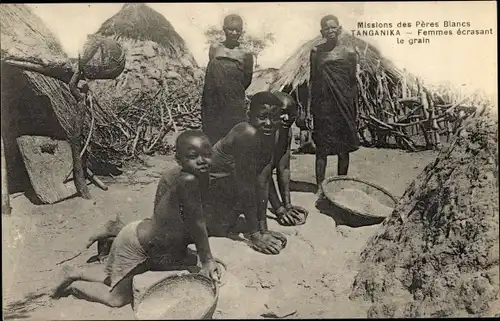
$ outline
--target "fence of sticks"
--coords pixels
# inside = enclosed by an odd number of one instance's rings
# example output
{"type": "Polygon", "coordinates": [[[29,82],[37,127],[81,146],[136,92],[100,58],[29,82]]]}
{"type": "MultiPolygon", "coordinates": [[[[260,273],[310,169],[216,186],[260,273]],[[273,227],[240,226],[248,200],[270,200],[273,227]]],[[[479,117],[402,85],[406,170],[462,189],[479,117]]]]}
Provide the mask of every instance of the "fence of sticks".
{"type": "Polygon", "coordinates": [[[399,74],[387,75],[387,69],[382,66],[381,61],[377,60],[375,67],[369,71],[361,67],[369,64],[365,61],[368,44],[362,53],[357,46],[356,49],[358,60],[356,74],[359,97],[360,115],[361,119],[359,133],[362,140],[370,145],[384,147],[390,145],[391,138],[398,148],[416,152],[418,143],[416,141],[423,137],[425,149],[439,149],[442,143],[443,136],[448,141],[464,119],[474,114],[478,108],[483,108],[490,104],[484,96],[477,92],[464,98],[456,88],[449,85],[444,85],[430,89],[425,87],[421,79],[407,73],[405,69],[399,74]],[[369,132],[369,137],[364,133],[369,132]]]}
{"type": "Polygon", "coordinates": [[[90,113],[95,113],[97,109],[101,114],[105,113],[111,117],[105,118],[113,121],[99,122],[94,122],[94,126],[99,128],[99,137],[92,134],[92,126],[87,126],[87,130],[92,136],[90,155],[95,159],[117,166],[121,166],[122,162],[135,158],[140,154],[167,153],[172,147],[166,141],[167,134],[172,131],[176,133],[186,129],[197,129],[201,128],[200,111],[200,84],[194,84],[187,86],[179,82],[167,84],[161,88],[152,96],[146,98],[140,91],[134,101],[128,102],[118,98],[113,98],[100,102],[94,98],[92,110],[88,109],[90,113]]]}

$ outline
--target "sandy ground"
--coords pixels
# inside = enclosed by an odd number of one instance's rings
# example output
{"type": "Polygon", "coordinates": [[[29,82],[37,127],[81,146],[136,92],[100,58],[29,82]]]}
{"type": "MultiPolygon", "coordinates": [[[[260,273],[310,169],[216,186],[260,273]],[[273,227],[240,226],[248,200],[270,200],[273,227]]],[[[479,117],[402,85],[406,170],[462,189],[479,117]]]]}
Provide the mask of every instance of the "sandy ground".
{"type": "MultiPolygon", "coordinates": [[[[291,314],[290,318],[366,317],[366,307],[350,301],[348,297],[353,279],[357,271],[358,255],[368,239],[381,225],[356,228],[337,226],[332,218],[318,212],[314,207],[315,199],[312,190],[314,179],[314,155],[294,155],[291,164],[293,185],[292,202],[311,210],[307,223],[299,227],[282,227],[270,220],[270,228],[288,234],[288,245],[279,256],[268,256],[255,252],[243,242],[222,238],[211,238],[213,254],[225,261],[228,266],[214,318],[261,318],[291,314]]],[[[3,311],[5,319],[134,319],[131,306],[115,309],[69,297],[52,301],[46,294],[61,269],[60,261],[70,258],[82,250],[93,228],[120,214],[124,222],[149,216],[152,212],[154,195],[161,172],[176,165],[170,156],[157,156],[147,159],[148,166],[133,169],[114,179],[105,179],[109,187],[107,192],[91,186],[92,200],[76,198],[52,205],[33,205],[22,195],[12,198],[12,216],[2,218],[3,311]]],[[[380,185],[398,197],[402,196],[406,187],[437,154],[431,151],[410,153],[394,150],[362,148],[351,156],[350,174],[380,185]]],[[[81,265],[96,252],[95,245],[67,263],[81,265]]],[[[332,157],[327,170],[327,177],[336,174],[336,158],[332,157]]]]}

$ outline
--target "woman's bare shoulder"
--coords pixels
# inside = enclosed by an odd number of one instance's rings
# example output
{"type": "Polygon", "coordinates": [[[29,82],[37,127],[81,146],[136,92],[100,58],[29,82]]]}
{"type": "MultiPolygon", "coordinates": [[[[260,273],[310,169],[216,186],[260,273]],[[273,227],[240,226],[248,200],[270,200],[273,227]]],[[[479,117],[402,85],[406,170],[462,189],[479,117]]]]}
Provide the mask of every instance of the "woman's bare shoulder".
{"type": "Polygon", "coordinates": [[[242,122],[234,126],[244,135],[252,136],[256,135],[257,131],[255,127],[253,127],[250,123],[246,122],[242,122]]]}
{"type": "Polygon", "coordinates": [[[257,132],[256,128],[247,122],[242,122],[234,126],[228,134],[229,138],[231,138],[231,141],[239,143],[251,143],[256,136],[257,132]]]}
{"type": "Polygon", "coordinates": [[[216,49],[224,47],[223,43],[221,42],[214,42],[210,44],[210,49],[216,49]]]}

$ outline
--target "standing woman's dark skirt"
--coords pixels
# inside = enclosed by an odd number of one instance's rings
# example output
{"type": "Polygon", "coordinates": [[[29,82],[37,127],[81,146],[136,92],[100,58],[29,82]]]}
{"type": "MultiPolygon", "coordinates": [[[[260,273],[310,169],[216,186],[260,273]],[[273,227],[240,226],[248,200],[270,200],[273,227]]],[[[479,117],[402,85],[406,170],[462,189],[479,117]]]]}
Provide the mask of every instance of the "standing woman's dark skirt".
{"type": "Polygon", "coordinates": [[[346,59],[339,58],[339,59],[325,62],[317,67],[317,77],[313,80],[312,95],[313,133],[313,139],[316,146],[316,153],[322,155],[335,155],[349,153],[355,151],[359,148],[360,143],[357,131],[357,91],[355,73],[354,74],[355,67],[346,59]]]}
{"type": "Polygon", "coordinates": [[[207,67],[201,104],[202,120],[202,127],[203,131],[208,137],[213,145],[222,138],[237,124],[246,120],[246,109],[243,65],[239,61],[224,57],[216,57],[210,61],[207,67]]]}

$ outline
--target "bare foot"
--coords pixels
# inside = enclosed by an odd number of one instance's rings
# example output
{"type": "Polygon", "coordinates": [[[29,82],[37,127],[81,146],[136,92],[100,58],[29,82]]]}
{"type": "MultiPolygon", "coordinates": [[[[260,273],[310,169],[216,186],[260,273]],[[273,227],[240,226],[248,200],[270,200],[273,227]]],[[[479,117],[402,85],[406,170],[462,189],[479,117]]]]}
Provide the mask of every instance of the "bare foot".
{"type": "Polygon", "coordinates": [[[315,195],[317,199],[323,198],[324,196],[323,190],[321,184],[317,184],[316,191],[315,195]]]}
{"type": "Polygon", "coordinates": [[[221,275],[218,281],[217,282],[220,287],[225,285],[226,284],[226,280],[225,276],[227,269],[227,265],[221,260],[217,258],[214,258],[215,262],[219,265],[221,273],[221,275]]]}
{"type": "Polygon", "coordinates": [[[66,265],[62,267],[59,277],[57,285],[53,288],[51,292],[51,296],[52,298],[56,298],[61,297],[62,293],[71,283],[79,278],[77,271],[78,270],[73,267],[68,265],[66,265]]]}

